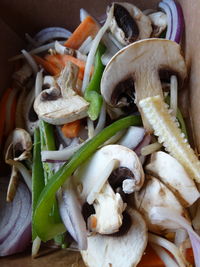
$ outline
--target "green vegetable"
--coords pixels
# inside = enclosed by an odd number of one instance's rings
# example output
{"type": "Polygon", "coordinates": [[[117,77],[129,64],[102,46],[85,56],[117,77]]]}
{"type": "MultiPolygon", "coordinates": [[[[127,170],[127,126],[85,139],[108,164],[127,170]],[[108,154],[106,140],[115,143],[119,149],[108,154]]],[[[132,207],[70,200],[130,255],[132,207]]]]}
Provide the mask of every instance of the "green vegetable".
{"type": "Polygon", "coordinates": [[[97,50],[95,60],[95,66],[93,75],[91,80],[88,86],[85,91],[84,96],[84,97],[90,104],[88,111],[88,114],[91,120],[96,120],[98,117],[102,107],[103,99],[100,93],[100,85],[101,79],[104,69],[104,65],[102,64],[101,57],[105,51],[105,46],[104,46],[101,44],[100,44],[97,50]]]}
{"type": "MultiPolygon", "coordinates": [[[[40,120],[39,129],[40,127],[41,145],[41,151],[48,150],[56,150],[55,140],[54,136],[53,125],[50,124],[42,120],[40,120]]],[[[43,162],[43,166],[45,179],[45,185],[46,185],[53,175],[54,173],[51,168],[51,163],[43,162]]],[[[56,199],[54,199],[54,204],[50,213],[50,216],[53,217],[55,222],[61,223],[61,220],[56,199]]]]}
{"type": "MultiPolygon", "coordinates": [[[[32,214],[36,213],[35,212],[35,208],[39,197],[45,185],[44,178],[44,173],[41,158],[41,153],[40,134],[38,127],[34,132],[34,137],[33,156],[32,176],[32,214]]],[[[35,232],[34,227],[32,227],[32,239],[34,240],[36,237],[37,236],[35,232]]]]}
{"type": "MultiPolygon", "coordinates": [[[[44,121],[40,120],[39,129],[40,129],[41,143],[41,151],[48,150],[56,150],[55,139],[54,140],[53,126],[44,121]]],[[[45,184],[47,184],[48,180],[53,174],[53,173],[51,169],[51,163],[43,162],[43,165],[45,177],[45,184]]]]}
{"type": "Polygon", "coordinates": [[[73,172],[95,152],[97,148],[101,145],[107,140],[114,135],[119,131],[124,129],[132,125],[140,125],[142,124],[140,116],[129,116],[115,122],[103,130],[97,135],[90,140],[76,152],[69,162],[64,165],[61,169],[50,178],[48,183],[42,192],[38,201],[35,213],[33,220],[34,229],[36,229],[37,235],[44,241],[50,240],[56,235],[64,231],[63,224],[55,223],[54,219],[48,215],[51,210],[55,199],[55,195],[57,191],[67,179],[69,179],[73,172]]]}

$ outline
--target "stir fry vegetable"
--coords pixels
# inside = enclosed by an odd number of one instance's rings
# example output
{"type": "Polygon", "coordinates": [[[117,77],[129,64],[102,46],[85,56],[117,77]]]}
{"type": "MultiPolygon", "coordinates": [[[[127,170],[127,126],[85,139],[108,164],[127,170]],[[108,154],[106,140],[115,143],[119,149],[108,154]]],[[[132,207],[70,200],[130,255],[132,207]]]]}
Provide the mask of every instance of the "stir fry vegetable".
{"type": "MultiPolygon", "coordinates": [[[[199,267],[200,243],[198,219],[199,215],[199,202],[200,162],[191,146],[178,98],[187,75],[186,64],[180,43],[183,30],[183,15],[180,5],[172,0],[164,0],[159,3],[157,10],[142,10],[130,3],[113,3],[108,7],[103,26],[85,10],[80,11],[81,23],[72,33],[60,27],[51,27],[42,30],[33,37],[26,35],[30,47],[22,50],[22,54],[10,59],[22,62],[13,75],[12,88],[6,90],[0,103],[0,113],[2,117],[0,124],[0,145],[3,146],[4,137],[11,133],[5,144],[5,160],[12,168],[8,189],[7,198],[12,203],[20,196],[16,188],[25,181],[32,192],[32,256],[36,257],[44,243],[63,248],[75,246],[79,250],[86,265],[90,267],[109,266],[117,267],[146,266],[189,266],[188,251],[192,252],[191,257],[199,267]],[[18,114],[16,122],[8,123],[16,110],[18,114]],[[32,138],[34,143],[32,152],[32,138]]],[[[11,216],[13,226],[20,215],[20,210],[11,216]]],[[[29,211],[26,211],[27,217],[23,236],[30,223],[29,211]]],[[[0,255],[8,255],[9,250],[2,249],[0,244],[0,255]]],[[[13,235],[10,227],[6,235],[13,235]]],[[[17,242],[21,240],[17,234],[17,242]]]]}

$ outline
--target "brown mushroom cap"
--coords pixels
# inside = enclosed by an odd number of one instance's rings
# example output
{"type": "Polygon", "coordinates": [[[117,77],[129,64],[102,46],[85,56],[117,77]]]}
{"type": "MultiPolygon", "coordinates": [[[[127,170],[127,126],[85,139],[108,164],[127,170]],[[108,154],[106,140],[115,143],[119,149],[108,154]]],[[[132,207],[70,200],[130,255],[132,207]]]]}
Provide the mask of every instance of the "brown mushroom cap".
{"type": "MultiPolygon", "coordinates": [[[[186,78],[186,65],[180,49],[180,45],[172,41],[158,38],[152,38],[134,42],[136,43],[131,44],[118,52],[110,61],[107,65],[104,71],[101,82],[101,93],[107,103],[112,106],[117,106],[118,102],[120,99],[120,92],[116,92],[117,85],[121,82],[125,81],[131,78],[134,80],[134,84],[136,96],[136,104],[138,104],[141,99],[152,96],[159,95],[163,96],[161,83],[159,74],[163,69],[178,75],[181,82],[186,78]]],[[[134,88],[132,88],[133,92],[134,88]]]]}

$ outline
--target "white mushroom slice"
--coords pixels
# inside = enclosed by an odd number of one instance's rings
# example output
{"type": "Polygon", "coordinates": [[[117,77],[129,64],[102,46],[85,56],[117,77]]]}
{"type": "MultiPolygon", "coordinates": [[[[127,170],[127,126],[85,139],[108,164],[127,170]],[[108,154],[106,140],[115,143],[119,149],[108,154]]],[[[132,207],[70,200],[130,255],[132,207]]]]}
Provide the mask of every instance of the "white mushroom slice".
{"type": "MultiPolygon", "coordinates": [[[[139,191],[143,184],[144,180],[144,174],[142,166],[138,157],[135,152],[123,146],[114,144],[115,145],[109,145],[105,146],[100,149],[93,155],[91,159],[84,164],[78,168],[74,175],[74,179],[79,183],[82,184],[82,190],[80,194],[80,198],[84,201],[88,198],[96,184],[101,179],[101,173],[105,168],[110,161],[114,159],[119,161],[119,168],[122,167],[126,168],[131,174],[131,178],[133,181],[132,186],[130,192],[139,191]]],[[[104,184],[101,184],[101,187],[99,187],[99,191],[101,190],[104,184]]]]}
{"type": "Polygon", "coordinates": [[[200,195],[194,182],[188,175],[187,173],[181,164],[174,158],[170,155],[164,152],[160,151],[153,154],[152,154],[151,158],[151,162],[146,166],[146,170],[151,174],[156,177],[157,177],[170,188],[180,201],[182,205],[186,207],[190,206],[198,199],[200,195]]]}
{"type": "Polygon", "coordinates": [[[166,29],[167,25],[167,16],[164,12],[158,11],[160,12],[155,12],[148,15],[148,17],[149,17],[151,21],[153,26],[153,30],[152,37],[159,37],[162,32],[166,29]]]}
{"type": "Polygon", "coordinates": [[[115,2],[114,4],[113,2],[114,8],[114,15],[110,25],[110,30],[115,37],[121,44],[126,45],[131,43],[137,40],[148,38],[150,37],[152,30],[151,22],[148,16],[144,15],[141,10],[136,7],[135,5],[128,3],[115,2]]]}
{"type": "Polygon", "coordinates": [[[73,63],[69,63],[65,68],[61,74],[57,81],[60,87],[61,88],[53,87],[49,89],[42,91],[36,99],[34,103],[34,108],[39,117],[40,118],[47,122],[55,125],[59,125],[67,123],[86,117],[89,104],[84,98],[76,94],[74,90],[76,85],[77,75],[77,71],[75,71],[76,67],[73,63]]]}
{"type": "Polygon", "coordinates": [[[54,77],[50,75],[46,75],[45,77],[44,75],[43,84],[43,85],[48,86],[50,88],[51,87],[55,87],[56,83],[55,78],[54,77]]]}
{"type": "Polygon", "coordinates": [[[111,187],[108,182],[106,182],[102,189],[97,195],[95,200],[93,204],[95,211],[95,215],[91,215],[88,219],[88,229],[94,232],[107,235],[108,234],[112,234],[118,232],[120,227],[121,227],[123,220],[123,216],[122,214],[126,207],[126,205],[123,201],[119,193],[115,193],[111,187]]]}
{"type": "Polygon", "coordinates": [[[184,217],[189,218],[186,211],[171,191],[161,182],[157,179],[151,176],[149,176],[145,184],[140,192],[135,192],[135,203],[137,208],[141,213],[144,217],[150,231],[160,234],[162,234],[170,230],[177,230],[177,223],[169,220],[165,222],[159,222],[155,219],[154,221],[151,216],[151,212],[154,207],[163,207],[175,210],[179,214],[184,217]]]}
{"type": "Polygon", "coordinates": [[[94,267],[98,266],[105,267],[111,266],[116,267],[121,267],[123,266],[128,267],[132,267],[137,266],[143,254],[147,244],[147,230],[145,222],[140,214],[136,211],[132,209],[128,209],[128,213],[130,220],[130,227],[128,231],[124,235],[116,236],[103,236],[98,234],[94,235],[88,236],[88,247],[86,251],[81,251],[82,256],[86,266],[90,267],[94,267]]]}
{"type": "Polygon", "coordinates": [[[169,40],[154,38],[138,41],[122,49],[115,55],[107,65],[104,71],[101,82],[101,92],[107,104],[116,107],[124,103],[124,105],[129,104],[128,97],[131,93],[131,87],[127,88],[128,92],[124,91],[123,86],[118,86],[123,84],[123,82],[133,79],[134,81],[134,85],[132,89],[132,96],[135,93],[135,100],[143,118],[144,127],[150,131],[152,127],[146,121],[139,105],[139,101],[150,96],[154,96],[159,95],[163,97],[161,82],[159,76],[160,70],[165,70],[177,73],[180,79],[183,80],[186,76],[186,65],[178,44],[169,40]],[[125,102],[124,100],[126,93],[128,95],[125,102]],[[136,91],[134,93],[134,86],[136,91]]]}

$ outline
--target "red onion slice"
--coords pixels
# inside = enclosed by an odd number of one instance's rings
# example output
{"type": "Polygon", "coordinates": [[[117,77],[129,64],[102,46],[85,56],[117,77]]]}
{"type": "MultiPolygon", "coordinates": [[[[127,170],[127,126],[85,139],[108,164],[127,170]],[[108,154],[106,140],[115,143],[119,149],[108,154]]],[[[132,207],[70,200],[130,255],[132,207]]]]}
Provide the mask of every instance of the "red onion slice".
{"type": "Polygon", "coordinates": [[[12,212],[13,208],[13,202],[9,203],[4,201],[6,200],[7,188],[8,184],[6,183],[1,183],[1,187],[0,202],[0,218],[1,216],[0,225],[0,230],[1,228],[0,237],[0,243],[4,241],[10,233],[19,215],[21,207],[21,201],[19,198],[19,194],[16,196],[15,201],[17,201],[18,205],[15,206],[15,211],[14,213],[12,212]],[[3,203],[5,206],[7,207],[3,207],[3,203]]]}
{"type": "Polygon", "coordinates": [[[40,43],[41,44],[53,39],[56,39],[61,38],[66,39],[70,37],[71,36],[71,32],[66,29],[59,27],[50,27],[43,29],[37,33],[34,37],[34,40],[40,43]]]}
{"type": "Polygon", "coordinates": [[[59,205],[60,214],[64,224],[66,228],[77,243],[80,250],[86,250],[87,248],[87,235],[86,224],[82,215],[81,210],[81,206],[78,200],[75,192],[70,182],[68,182],[61,188],[57,195],[57,197],[59,205]]]}
{"type": "Polygon", "coordinates": [[[171,11],[172,17],[172,29],[171,33],[170,40],[174,41],[178,43],[180,43],[183,30],[184,26],[184,21],[182,9],[179,3],[172,0],[163,0],[163,2],[167,4],[169,7],[171,11]]]}
{"type": "Polygon", "coordinates": [[[166,3],[160,2],[158,6],[159,6],[162,11],[166,13],[167,17],[167,26],[166,39],[170,40],[170,38],[172,30],[172,15],[171,11],[169,7],[166,3]]]}
{"type": "Polygon", "coordinates": [[[19,184],[16,194],[15,198],[12,203],[6,203],[6,193],[8,183],[1,179],[0,184],[1,195],[4,195],[5,197],[1,198],[1,209],[0,214],[5,216],[6,218],[0,222],[0,226],[2,226],[2,222],[3,221],[3,225],[8,219],[7,227],[1,228],[0,256],[5,256],[14,254],[22,251],[26,249],[31,239],[31,197],[29,191],[26,186],[22,183],[19,184]]]}

